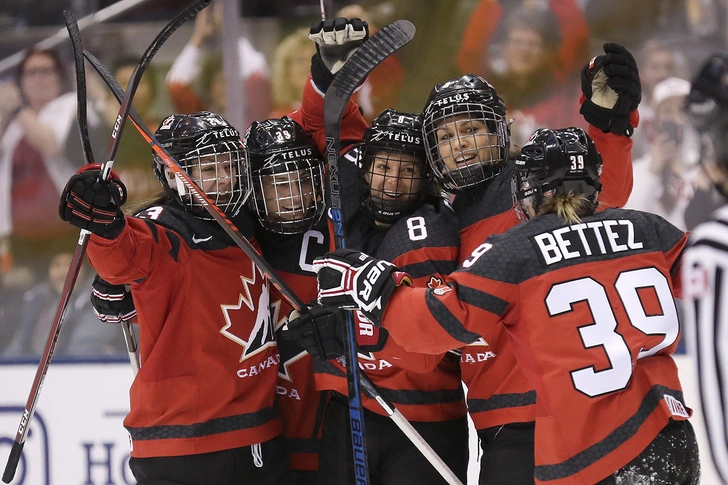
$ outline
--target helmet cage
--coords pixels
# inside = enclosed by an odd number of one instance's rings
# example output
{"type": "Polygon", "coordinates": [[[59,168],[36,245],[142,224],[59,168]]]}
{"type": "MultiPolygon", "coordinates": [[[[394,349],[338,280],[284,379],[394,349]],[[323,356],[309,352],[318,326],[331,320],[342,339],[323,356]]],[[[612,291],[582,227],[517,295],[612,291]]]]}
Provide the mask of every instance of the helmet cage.
{"type": "Polygon", "coordinates": [[[509,134],[504,115],[495,111],[491,106],[478,102],[462,102],[455,104],[450,104],[442,108],[434,109],[425,112],[424,122],[425,142],[428,159],[435,177],[448,192],[455,192],[477,186],[499,174],[508,155],[509,147],[509,134]],[[449,154],[446,158],[442,154],[443,149],[449,154]]]}
{"type": "Polygon", "coordinates": [[[314,156],[295,159],[269,161],[264,167],[253,172],[253,187],[252,208],[261,225],[267,230],[281,234],[295,234],[304,232],[310,229],[320,220],[325,208],[323,191],[324,183],[324,175],[323,160],[314,156]]]}
{"type": "Polygon", "coordinates": [[[392,224],[403,216],[411,213],[421,205],[427,192],[427,182],[429,178],[429,172],[423,151],[404,148],[387,148],[372,144],[364,144],[359,152],[361,170],[360,175],[361,198],[362,204],[370,213],[376,221],[387,224],[392,224]]]}
{"type": "MultiPolygon", "coordinates": [[[[194,149],[179,158],[178,163],[193,181],[206,195],[209,199],[229,217],[235,217],[244,205],[251,191],[251,187],[245,150],[243,144],[239,141],[224,141],[194,149]]],[[[177,184],[171,188],[177,198],[185,208],[200,218],[209,220],[213,219],[206,210],[203,202],[189,192],[181,180],[177,179],[177,184]]],[[[155,153],[156,165],[164,164],[155,153]]],[[[163,185],[169,188],[168,180],[165,175],[163,185]]]]}

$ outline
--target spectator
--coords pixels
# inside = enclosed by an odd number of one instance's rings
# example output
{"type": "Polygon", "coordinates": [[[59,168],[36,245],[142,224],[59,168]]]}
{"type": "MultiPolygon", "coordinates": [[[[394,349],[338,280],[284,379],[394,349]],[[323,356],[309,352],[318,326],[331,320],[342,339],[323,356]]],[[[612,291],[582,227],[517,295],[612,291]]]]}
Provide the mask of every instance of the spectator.
{"type": "MultiPolygon", "coordinates": [[[[217,4],[209,9],[203,10],[197,14],[193,33],[190,39],[174,62],[166,77],[166,83],[176,112],[187,114],[205,110],[221,113],[226,110],[226,86],[221,55],[217,53],[203,56],[203,45],[219,34],[222,24],[222,4],[217,4]],[[200,85],[198,89],[194,89],[196,84],[200,85]]],[[[243,80],[244,98],[244,129],[257,119],[265,119],[270,111],[270,82],[267,63],[263,54],[257,51],[245,37],[240,37],[238,44],[240,71],[243,80]]]]}
{"type": "Polygon", "coordinates": [[[633,157],[637,159],[646,155],[650,148],[651,140],[655,130],[653,92],[656,85],[670,77],[685,77],[685,61],[679,48],[657,40],[653,39],[646,42],[642,47],[639,60],[640,72],[640,80],[643,88],[644,98],[640,106],[640,126],[633,135],[633,157]]]}
{"type": "MultiPolygon", "coordinates": [[[[40,356],[44,350],[60,299],[67,273],[73,258],[73,252],[63,252],[53,256],[47,269],[47,277],[24,293],[22,297],[21,309],[14,324],[16,328],[11,340],[4,352],[5,357],[40,356]]],[[[86,268],[82,267],[75,285],[83,290],[70,300],[64,320],[64,326],[89,325],[99,326],[88,299],[88,289],[91,283],[86,276],[86,268]]],[[[54,355],[67,354],[70,332],[61,332],[54,355]]],[[[123,337],[119,333],[118,338],[123,342],[123,337]]]]}
{"type": "Polygon", "coordinates": [[[527,1],[518,8],[509,12],[495,0],[481,0],[475,8],[465,29],[458,55],[458,64],[462,73],[475,73],[487,79],[498,91],[508,107],[508,116],[514,119],[512,130],[512,142],[517,146],[522,145],[537,127],[583,126],[583,121],[578,115],[578,84],[575,76],[586,55],[588,30],[582,13],[574,0],[550,1],[547,6],[527,1]],[[499,50],[500,56],[490,57],[492,46],[501,35],[504,39],[499,50]]]}
{"type": "Polygon", "coordinates": [[[684,214],[686,208],[693,195],[699,170],[697,166],[698,148],[694,133],[687,125],[683,106],[690,89],[690,83],[685,80],[672,77],[658,84],[653,91],[653,102],[655,109],[655,121],[656,133],[648,154],[634,163],[634,188],[625,207],[653,213],[661,216],[682,230],[686,229],[684,214]]]}
{"type": "Polygon", "coordinates": [[[46,243],[49,237],[69,236],[78,231],[69,231],[67,225],[59,223],[57,215],[57,201],[66,180],[75,169],[64,152],[75,117],[76,109],[75,93],[68,92],[64,68],[57,54],[49,50],[31,50],[18,65],[13,82],[0,84],[0,239],[6,239],[11,236],[22,241],[12,241],[12,254],[17,257],[22,250],[33,253],[32,245],[46,243]]]}
{"type": "MultiPolygon", "coordinates": [[[[121,141],[115,158],[119,162],[114,164],[114,170],[126,181],[129,192],[128,210],[132,210],[155,197],[159,191],[158,181],[149,170],[149,159],[151,151],[149,145],[131,124],[127,124],[121,135],[121,141]]],[[[97,86],[99,79],[89,76],[89,97],[94,99],[93,105],[100,114],[101,124],[90,133],[96,146],[105,148],[97,153],[97,157],[105,153],[120,106],[109,89],[104,85],[97,86]]],[[[158,126],[160,121],[152,109],[158,97],[158,72],[156,66],[150,64],[145,71],[139,83],[132,102],[147,127],[158,126]]],[[[125,91],[131,76],[138,63],[138,58],[131,56],[119,58],[110,71],[125,91]]]]}
{"type": "Polygon", "coordinates": [[[272,85],[274,109],[268,117],[273,118],[280,118],[300,108],[304,87],[310,71],[311,56],[315,53],[315,46],[308,38],[309,28],[299,28],[284,38],[275,50],[272,66],[272,85]]]}

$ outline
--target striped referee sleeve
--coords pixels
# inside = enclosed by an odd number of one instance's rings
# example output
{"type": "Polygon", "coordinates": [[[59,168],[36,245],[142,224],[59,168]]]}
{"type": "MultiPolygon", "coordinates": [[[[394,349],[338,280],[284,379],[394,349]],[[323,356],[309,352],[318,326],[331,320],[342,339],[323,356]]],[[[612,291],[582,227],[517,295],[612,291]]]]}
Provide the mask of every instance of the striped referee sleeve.
{"type": "Polygon", "coordinates": [[[683,282],[687,323],[690,327],[693,342],[688,342],[697,360],[701,402],[712,458],[723,483],[728,483],[728,205],[718,212],[716,220],[699,225],[690,236],[690,245],[683,259],[683,282]]]}

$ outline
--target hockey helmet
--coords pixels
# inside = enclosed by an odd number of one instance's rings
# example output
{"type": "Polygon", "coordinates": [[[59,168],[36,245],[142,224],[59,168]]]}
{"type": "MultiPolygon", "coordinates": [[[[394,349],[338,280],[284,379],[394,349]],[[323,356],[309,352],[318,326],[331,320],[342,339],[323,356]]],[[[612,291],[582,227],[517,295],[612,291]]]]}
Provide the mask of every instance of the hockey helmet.
{"type": "Polygon", "coordinates": [[[602,168],[602,159],[592,140],[583,129],[574,127],[560,129],[538,129],[522,148],[516,158],[515,198],[528,217],[537,213],[545,198],[561,193],[584,194],[591,202],[596,203],[598,193],[601,189],[600,177],[602,168]]]}
{"type": "Polygon", "coordinates": [[[307,135],[301,126],[288,116],[253,122],[246,134],[245,139],[250,158],[253,186],[252,208],[261,225],[268,230],[282,234],[294,234],[304,232],[318,222],[324,212],[324,162],[313,139],[307,135]]]}
{"type": "Polygon", "coordinates": [[[510,132],[506,120],[506,106],[493,87],[485,80],[477,75],[467,74],[435,86],[429,96],[423,114],[423,125],[427,155],[435,177],[446,191],[453,192],[476,187],[499,174],[508,156],[510,143],[510,132]]]}
{"type": "Polygon", "coordinates": [[[426,159],[422,133],[422,124],[420,115],[387,109],[375,118],[370,126],[364,133],[364,142],[360,150],[362,202],[364,206],[372,215],[375,221],[391,225],[402,216],[410,213],[419,206],[427,189],[426,186],[429,179],[429,169],[426,159]]]}
{"type": "MultiPolygon", "coordinates": [[[[176,114],[166,117],[161,123],[155,134],[160,145],[175,158],[183,169],[198,186],[227,216],[232,217],[239,213],[250,193],[250,181],[245,150],[238,131],[219,115],[204,111],[191,114],[176,114]]],[[[168,193],[179,200],[188,211],[204,219],[211,219],[201,202],[186,190],[183,184],[155,153],[153,157],[152,168],[157,178],[168,193]]]]}

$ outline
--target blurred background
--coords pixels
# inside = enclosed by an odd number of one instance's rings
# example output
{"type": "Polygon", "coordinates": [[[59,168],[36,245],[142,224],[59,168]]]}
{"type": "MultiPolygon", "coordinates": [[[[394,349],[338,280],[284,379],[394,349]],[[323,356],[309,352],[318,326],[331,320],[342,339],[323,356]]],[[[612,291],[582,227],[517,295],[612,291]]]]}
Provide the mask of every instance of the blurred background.
{"type": "MultiPolygon", "coordinates": [[[[694,72],[711,53],[727,49],[728,0],[425,0],[375,0],[358,2],[333,1],[335,15],[366,19],[372,32],[400,17],[414,22],[418,32],[413,41],[375,70],[355,97],[369,121],[386,107],[419,112],[434,84],[471,71],[488,79],[507,102],[515,146],[522,145],[537,127],[586,126],[579,113],[580,68],[608,42],[622,43],[637,57],[643,90],[639,126],[634,135],[634,189],[627,207],[658,213],[683,230],[690,230],[723,203],[701,170],[695,136],[680,109],[694,72]]],[[[147,45],[185,4],[176,0],[3,0],[0,4],[0,358],[2,375],[12,379],[37,362],[45,344],[79,232],[57,217],[58,197],[70,174],[84,163],[76,124],[75,84],[72,55],[61,12],[69,8],[81,23],[83,44],[109,68],[123,88],[147,45]]],[[[284,115],[298,108],[314,48],[306,32],[320,16],[318,0],[214,0],[213,5],[178,30],[159,51],[145,73],[133,103],[152,132],[167,114],[207,109],[221,113],[243,133],[252,120],[284,115]]],[[[88,299],[92,270],[84,266],[77,282],[56,349],[54,363],[120,364],[127,361],[120,328],[97,322],[88,299]]],[[[114,167],[130,190],[129,213],[162,190],[150,169],[151,151],[130,124],[126,127],[114,167]]],[[[119,105],[87,63],[89,118],[94,152],[98,158],[105,153],[119,105]]],[[[22,404],[33,372],[1,410],[22,404]]],[[[90,464],[86,483],[94,483],[90,464]]]]}

